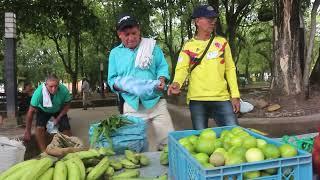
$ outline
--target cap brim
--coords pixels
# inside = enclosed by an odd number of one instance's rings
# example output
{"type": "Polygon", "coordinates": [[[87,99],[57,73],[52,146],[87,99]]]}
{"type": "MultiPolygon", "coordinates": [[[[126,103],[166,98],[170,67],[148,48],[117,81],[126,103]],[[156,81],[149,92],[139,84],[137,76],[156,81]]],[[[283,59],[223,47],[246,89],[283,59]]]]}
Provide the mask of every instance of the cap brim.
{"type": "Polygon", "coordinates": [[[215,13],[210,14],[196,16],[191,16],[192,19],[203,17],[212,18],[219,17],[219,15],[215,13]]]}

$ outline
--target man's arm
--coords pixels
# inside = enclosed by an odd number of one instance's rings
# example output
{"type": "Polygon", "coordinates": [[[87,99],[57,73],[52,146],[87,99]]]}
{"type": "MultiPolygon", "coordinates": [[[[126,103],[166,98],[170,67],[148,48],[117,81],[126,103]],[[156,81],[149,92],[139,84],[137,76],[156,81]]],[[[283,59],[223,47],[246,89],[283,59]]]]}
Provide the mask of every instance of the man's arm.
{"type": "Polygon", "coordinates": [[[68,103],[64,104],[64,105],[58,116],[53,120],[54,124],[58,124],[62,116],[64,116],[66,113],[67,115],[67,113],[70,108],[70,103],[68,103]]]}
{"type": "Polygon", "coordinates": [[[157,44],[154,49],[154,55],[156,66],[156,72],[157,78],[160,82],[160,83],[157,87],[157,88],[159,91],[163,91],[165,87],[167,81],[168,82],[170,80],[169,69],[168,64],[163,53],[161,49],[157,44]]]}
{"type": "Polygon", "coordinates": [[[32,121],[34,112],[36,112],[36,108],[35,108],[31,106],[30,106],[27,113],[26,118],[26,126],[24,134],[24,139],[25,141],[29,141],[31,138],[31,133],[32,121]]]}
{"type": "Polygon", "coordinates": [[[184,82],[188,74],[188,73],[190,58],[185,52],[181,51],[178,58],[176,67],[174,79],[171,85],[169,85],[168,92],[167,90],[168,95],[178,95],[182,92],[181,91],[180,89],[184,82]]]}
{"type": "Polygon", "coordinates": [[[107,78],[110,89],[114,92],[122,90],[118,88],[115,84],[115,79],[118,77],[115,59],[115,55],[113,51],[111,51],[109,56],[108,63],[108,76],[107,74],[108,80],[107,78]]]}

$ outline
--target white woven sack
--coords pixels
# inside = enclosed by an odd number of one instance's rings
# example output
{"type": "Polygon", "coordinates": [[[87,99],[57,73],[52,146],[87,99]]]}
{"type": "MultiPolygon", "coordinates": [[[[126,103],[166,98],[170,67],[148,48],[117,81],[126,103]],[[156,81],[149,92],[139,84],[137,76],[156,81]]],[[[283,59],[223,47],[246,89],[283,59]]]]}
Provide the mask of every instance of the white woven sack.
{"type": "Polygon", "coordinates": [[[6,170],[13,165],[23,161],[26,148],[25,147],[21,142],[21,141],[14,140],[10,140],[6,137],[0,137],[0,173],[6,170]]]}

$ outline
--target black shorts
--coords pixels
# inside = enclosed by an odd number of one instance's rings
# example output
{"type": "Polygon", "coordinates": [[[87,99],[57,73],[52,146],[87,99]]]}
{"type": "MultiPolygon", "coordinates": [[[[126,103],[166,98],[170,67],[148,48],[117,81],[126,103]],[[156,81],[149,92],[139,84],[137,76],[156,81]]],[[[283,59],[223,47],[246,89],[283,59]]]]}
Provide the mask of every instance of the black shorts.
{"type": "MultiPolygon", "coordinates": [[[[36,125],[38,127],[42,127],[46,128],[47,123],[50,119],[53,115],[53,117],[57,117],[58,116],[60,112],[54,113],[48,113],[41,110],[37,108],[36,125]]],[[[68,118],[67,114],[66,114],[62,116],[58,124],[58,130],[61,132],[65,130],[70,130],[69,118],[68,118]]]]}

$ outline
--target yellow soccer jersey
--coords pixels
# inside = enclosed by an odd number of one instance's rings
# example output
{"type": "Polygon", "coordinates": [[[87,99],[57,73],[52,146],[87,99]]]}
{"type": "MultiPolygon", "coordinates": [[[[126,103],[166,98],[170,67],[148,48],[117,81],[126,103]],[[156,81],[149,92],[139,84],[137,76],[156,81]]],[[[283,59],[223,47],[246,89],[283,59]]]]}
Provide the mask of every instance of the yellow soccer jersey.
{"type": "MultiPolygon", "coordinates": [[[[225,38],[217,36],[214,39],[211,45],[206,54],[203,58],[201,62],[191,73],[189,80],[188,92],[187,97],[187,103],[190,100],[213,101],[222,101],[229,100],[231,96],[231,98],[239,98],[240,94],[238,88],[236,74],[236,70],[235,65],[233,61],[231,52],[230,47],[228,43],[225,38]],[[230,92],[229,94],[228,86],[229,86],[230,92]]],[[[180,52],[175,72],[174,82],[178,82],[182,86],[188,74],[189,67],[196,62],[193,60],[200,57],[204,51],[209,41],[197,40],[193,38],[187,42],[185,44],[181,52],[180,52]]]]}

